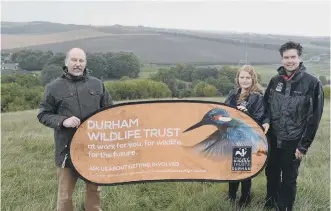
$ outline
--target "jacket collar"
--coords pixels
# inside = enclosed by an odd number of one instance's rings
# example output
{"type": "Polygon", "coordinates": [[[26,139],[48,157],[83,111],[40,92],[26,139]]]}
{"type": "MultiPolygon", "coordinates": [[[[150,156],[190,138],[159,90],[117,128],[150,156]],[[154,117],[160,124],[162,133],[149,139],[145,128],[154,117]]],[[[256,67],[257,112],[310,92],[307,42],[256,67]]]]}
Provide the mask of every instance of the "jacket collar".
{"type": "Polygon", "coordinates": [[[68,71],[66,66],[62,66],[64,67],[62,68],[64,72],[61,77],[64,78],[65,78],[72,81],[79,81],[88,79],[89,75],[87,70],[86,67],[83,73],[83,75],[79,76],[75,76],[70,74],[68,71]]]}
{"type": "Polygon", "coordinates": [[[302,76],[305,71],[306,71],[306,66],[302,63],[304,62],[300,62],[298,69],[293,72],[295,73],[293,73],[289,76],[288,76],[284,67],[285,66],[280,66],[277,70],[280,76],[281,76],[287,81],[294,81],[292,82],[299,80],[302,76]]]}

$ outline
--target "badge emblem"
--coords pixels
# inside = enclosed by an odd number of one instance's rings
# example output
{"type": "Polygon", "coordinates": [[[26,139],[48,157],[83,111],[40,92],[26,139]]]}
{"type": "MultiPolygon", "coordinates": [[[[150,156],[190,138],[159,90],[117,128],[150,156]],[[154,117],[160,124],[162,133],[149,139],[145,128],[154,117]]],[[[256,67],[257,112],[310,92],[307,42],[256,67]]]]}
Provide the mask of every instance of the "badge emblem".
{"type": "Polygon", "coordinates": [[[276,88],[276,91],[281,92],[281,91],[283,87],[283,83],[279,82],[276,88]]]}

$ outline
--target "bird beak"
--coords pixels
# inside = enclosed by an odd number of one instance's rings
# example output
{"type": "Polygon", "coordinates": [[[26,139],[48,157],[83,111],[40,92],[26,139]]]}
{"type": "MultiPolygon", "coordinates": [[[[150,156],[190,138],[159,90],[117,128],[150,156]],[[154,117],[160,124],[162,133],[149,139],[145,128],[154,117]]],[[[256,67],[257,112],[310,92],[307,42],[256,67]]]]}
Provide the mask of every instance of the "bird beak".
{"type": "Polygon", "coordinates": [[[201,121],[196,124],[190,127],[183,132],[184,133],[197,128],[202,126],[203,125],[203,121],[201,121]]]}

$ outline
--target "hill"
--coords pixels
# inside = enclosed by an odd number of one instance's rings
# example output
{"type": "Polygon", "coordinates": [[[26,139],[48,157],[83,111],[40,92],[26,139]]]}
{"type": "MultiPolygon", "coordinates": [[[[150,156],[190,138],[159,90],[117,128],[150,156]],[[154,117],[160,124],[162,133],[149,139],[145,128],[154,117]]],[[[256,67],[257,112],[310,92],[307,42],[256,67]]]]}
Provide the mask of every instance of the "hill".
{"type": "Polygon", "coordinates": [[[299,37],[297,36],[267,35],[248,33],[213,32],[205,31],[183,30],[156,28],[140,26],[124,26],[120,25],[106,26],[75,25],[44,22],[30,22],[24,23],[2,22],[2,49],[11,52],[27,48],[41,50],[50,50],[54,52],[66,52],[69,48],[78,46],[89,52],[130,51],[134,53],[140,58],[143,63],[168,64],[184,63],[205,64],[237,64],[240,62],[247,61],[254,64],[270,64],[279,63],[279,56],[278,49],[280,45],[289,40],[299,41],[303,44],[305,52],[305,59],[320,55],[327,55],[326,61],[329,61],[329,52],[330,42],[328,37],[299,37]]]}

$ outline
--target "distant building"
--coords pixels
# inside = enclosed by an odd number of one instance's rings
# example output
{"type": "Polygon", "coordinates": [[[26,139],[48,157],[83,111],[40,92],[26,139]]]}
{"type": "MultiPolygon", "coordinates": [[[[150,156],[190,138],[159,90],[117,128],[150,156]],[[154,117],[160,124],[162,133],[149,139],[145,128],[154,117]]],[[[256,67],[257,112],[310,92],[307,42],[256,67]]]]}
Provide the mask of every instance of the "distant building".
{"type": "Polygon", "coordinates": [[[19,70],[19,66],[18,63],[8,63],[2,62],[1,65],[1,70],[19,70]]]}

